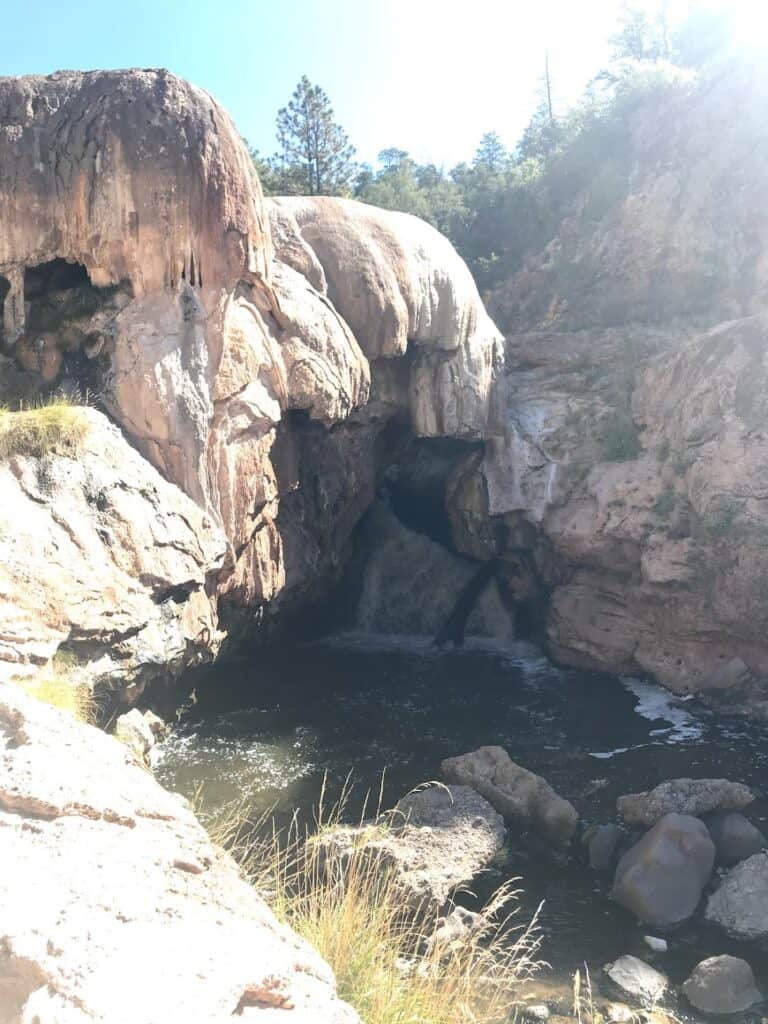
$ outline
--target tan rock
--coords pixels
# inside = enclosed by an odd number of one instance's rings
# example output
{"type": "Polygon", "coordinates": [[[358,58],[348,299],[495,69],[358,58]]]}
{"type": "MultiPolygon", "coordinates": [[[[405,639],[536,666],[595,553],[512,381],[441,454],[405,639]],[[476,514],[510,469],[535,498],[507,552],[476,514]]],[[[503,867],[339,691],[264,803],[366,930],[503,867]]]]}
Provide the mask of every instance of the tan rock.
{"type": "Polygon", "coordinates": [[[5,866],[0,883],[3,919],[0,929],[0,989],[4,1003],[18,1018],[66,1022],[185,1020],[224,1022],[236,1015],[267,1020],[276,1009],[283,1021],[355,1024],[357,1015],[336,997],[332,972],[313,949],[278,921],[253,889],[241,879],[231,859],[211,844],[205,832],[181,800],[163,790],[146,770],[130,762],[126,749],[114,739],[22,694],[13,684],[0,685],[0,816],[5,866]],[[126,963],[142,983],[125,985],[126,963]]]}

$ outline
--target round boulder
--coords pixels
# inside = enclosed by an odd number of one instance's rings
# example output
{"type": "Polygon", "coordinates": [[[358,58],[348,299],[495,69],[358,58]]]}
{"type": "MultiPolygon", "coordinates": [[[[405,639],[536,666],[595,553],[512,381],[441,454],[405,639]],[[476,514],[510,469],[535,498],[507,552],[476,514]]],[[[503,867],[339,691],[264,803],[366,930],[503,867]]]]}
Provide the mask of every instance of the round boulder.
{"type": "Polygon", "coordinates": [[[742,959],[727,955],[722,955],[705,959],[697,965],[682,988],[686,997],[693,1007],[705,1013],[724,1014],[738,1013],[747,1010],[762,1000],[762,995],[758,989],[750,965],[742,959]]]}
{"type": "Polygon", "coordinates": [[[694,817],[672,813],[666,815],[637,843],[623,855],[616,869],[613,890],[614,899],[635,914],[642,922],[659,927],[667,927],[685,920],[695,911],[714,865],[715,849],[705,825],[694,817]]]}
{"type": "Polygon", "coordinates": [[[748,819],[738,812],[729,811],[714,814],[705,821],[716,850],[716,863],[721,866],[732,867],[764,849],[766,845],[765,836],[748,819]]]}

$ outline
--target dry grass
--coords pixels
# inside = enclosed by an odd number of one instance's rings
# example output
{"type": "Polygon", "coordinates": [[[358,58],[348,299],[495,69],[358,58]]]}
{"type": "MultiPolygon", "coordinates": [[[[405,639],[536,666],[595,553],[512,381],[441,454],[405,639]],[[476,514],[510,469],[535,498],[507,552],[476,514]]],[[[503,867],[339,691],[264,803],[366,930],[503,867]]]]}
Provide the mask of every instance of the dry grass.
{"type": "MultiPolygon", "coordinates": [[[[275,912],[318,950],[335,972],[340,997],[349,1002],[367,1024],[499,1024],[512,1018],[521,1000],[525,983],[536,971],[539,942],[535,920],[526,927],[514,926],[517,894],[509,884],[500,888],[483,910],[481,923],[475,930],[447,946],[427,942],[435,928],[404,903],[395,875],[361,846],[336,858],[317,837],[339,820],[344,800],[328,816],[319,811],[312,829],[302,829],[295,823],[282,833],[265,818],[251,822],[242,805],[226,807],[207,822],[212,838],[235,856],[249,880],[263,893],[275,912]]],[[[385,820],[376,824],[377,831],[389,827],[385,820]]]]}
{"type": "Polygon", "coordinates": [[[85,723],[93,723],[95,716],[95,705],[92,691],[86,683],[78,680],[69,675],[50,671],[44,671],[34,678],[18,680],[18,684],[25,692],[42,701],[71,714],[79,721],[85,723]]]}
{"type": "Polygon", "coordinates": [[[15,411],[0,407],[0,459],[16,455],[40,458],[54,451],[67,454],[77,454],[88,431],[89,425],[81,407],[72,404],[64,397],[56,397],[41,405],[15,411]]]}

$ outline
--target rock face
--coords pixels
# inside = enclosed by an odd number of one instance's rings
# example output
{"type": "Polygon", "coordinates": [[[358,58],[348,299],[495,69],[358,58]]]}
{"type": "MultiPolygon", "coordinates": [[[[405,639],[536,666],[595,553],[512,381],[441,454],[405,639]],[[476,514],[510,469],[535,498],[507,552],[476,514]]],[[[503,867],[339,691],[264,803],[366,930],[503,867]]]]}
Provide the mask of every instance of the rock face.
{"type": "Polygon", "coordinates": [[[742,1012],[763,1000],[757,987],[753,973],[749,964],[743,960],[729,955],[723,955],[706,959],[698,964],[684,984],[682,989],[686,997],[695,1008],[706,1013],[727,1014],[742,1012]]]}
{"type": "Polygon", "coordinates": [[[716,861],[719,866],[732,867],[764,849],[767,841],[761,831],[742,815],[735,812],[721,812],[708,817],[705,821],[716,850],[716,861]]]}
{"type": "Polygon", "coordinates": [[[631,955],[624,955],[614,962],[605,966],[604,971],[609,981],[620,991],[624,998],[628,998],[646,1007],[653,1007],[663,996],[669,984],[666,976],[641,960],[631,955]]]}
{"type": "Polygon", "coordinates": [[[754,797],[751,791],[746,785],[723,779],[681,779],[668,780],[649,792],[624,795],[617,800],[617,808],[620,815],[628,824],[651,826],[668,814],[700,816],[717,811],[743,808],[753,801],[754,797]]]}
{"type": "Polygon", "coordinates": [[[364,849],[365,854],[395,874],[396,883],[410,905],[428,916],[437,915],[445,908],[452,894],[486,868],[503,845],[506,835],[503,821],[486,800],[467,786],[429,787],[415,792],[399,801],[390,824],[378,829],[376,825],[340,826],[323,833],[324,856],[332,862],[346,859],[354,850],[364,849]]]}
{"type": "Polygon", "coordinates": [[[698,905],[704,888],[712,873],[715,849],[704,824],[695,817],[671,813],[665,816],[634,846],[624,854],[617,866],[613,889],[613,898],[636,915],[644,923],[666,928],[685,920],[692,915],[698,905]]]}
{"type": "MultiPolygon", "coordinates": [[[[349,557],[353,530],[374,498],[380,470],[381,435],[395,419],[410,435],[446,435],[479,441],[485,434],[502,356],[500,335],[486,314],[467,268],[446,240],[418,219],[336,199],[263,200],[250,157],[228,115],[207,94],[164,71],[74,72],[0,82],[0,402],[30,401],[56,392],[92,395],[149,463],[199,507],[186,517],[207,555],[210,535],[225,546],[195,577],[206,576],[206,629],[199,623],[184,661],[215,654],[218,646],[217,613],[228,629],[323,604],[349,557]]],[[[35,651],[0,657],[24,664],[41,661],[82,624],[68,609],[90,604],[90,589],[80,599],[75,579],[70,601],[60,603],[58,631],[41,631],[35,651]]],[[[134,614],[131,594],[115,588],[113,600],[127,644],[146,629],[147,614],[134,614]]],[[[173,598],[192,589],[183,570],[162,584],[173,598]]],[[[186,638],[186,625],[167,642],[172,662],[186,638]]],[[[142,667],[138,652],[129,671],[116,671],[118,681],[142,667]]],[[[162,598],[154,616],[172,618],[162,598]]],[[[152,666],[152,641],[141,643],[152,666]]],[[[10,534],[24,531],[12,520],[10,534]]]]}
{"type": "Polygon", "coordinates": [[[0,826],[3,836],[4,868],[0,882],[3,916],[0,928],[0,968],[3,1009],[13,1019],[48,1021],[185,1020],[225,1022],[237,1015],[262,1019],[277,1010],[285,1021],[353,1024],[358,1016],[336,997],[333,976],[316,952],[277,920],[251,887],[241,880],[232,860],[212,845],[203,829],[180,799],[164,791],[145,770],[132,763],[121,743],[25,695],[12,683],[0,686],[0,826]],[[127,963],[142,984],[124,984],[127,963]]]}
{"type": "Polygon", "coordinates": [[[519,272],[492,294],[488,310],[505,332],[507,393],[496,403],[483,459],[468,468],[456,509],[456,535],[469,551],[480,546],[512,566],[526,550],[529,567],[548,596],[543,611],[551,652],[563,662],[617,672],[646,672],[676,691],[702,690],[713,698],[735,688],[763,707],[768,665],[764,596],[768,511],[764,503],[766,442],[763,430],[768,379],[764,293],[768,262],[768,228],[755,220],[753,196],[761,194],[768,162],[768,131],[755,112],[768,90],[761,67],[721,69],[698,82],[656,91],[622,115],[626,131],[617,161],[601,165],[572,200],[558,203],[555,235],[541,251],[529,251],[519,272]],[[727,111],[751,106],[745,121],[729,119],[727,111]]]}
{"type": "Polygon", "coordinates": [[[759,853],[740,863],[729,872],[707,903],[706,918],[722,927],[731,937],[742,940],[761,939],[768,936],[768,854],[759,853]]]}
{"type": "Polygon", "coordinates": [[[209,589],[225,558],[226,540],[209,516],[175,486],[165,480],[99,412],[87,409],[80,414],[87,429],[78,453],[54,452],[38,457],[16,454],[0,460],[0,486],[4,495],[0,519],[0,679],[31,674],[60,651],[68,652],[67,666],[86,667],[91,680],[122,690],[126,699],[133,699],[153,672],[161,676],[213,653],[219,642],[215,607],[209,589]]]}
{"type": "Polygon", "coordinates": [[[502,747],[486,746],[473,752],[443,761],[441,771],[448,781],[473,788],[490,802],[505,819],[530,829],[555,847],[565,849],[570,843],[578,822],[578,815],[574,807],[554,791],[544,779],[513,762],[502,747]]]}

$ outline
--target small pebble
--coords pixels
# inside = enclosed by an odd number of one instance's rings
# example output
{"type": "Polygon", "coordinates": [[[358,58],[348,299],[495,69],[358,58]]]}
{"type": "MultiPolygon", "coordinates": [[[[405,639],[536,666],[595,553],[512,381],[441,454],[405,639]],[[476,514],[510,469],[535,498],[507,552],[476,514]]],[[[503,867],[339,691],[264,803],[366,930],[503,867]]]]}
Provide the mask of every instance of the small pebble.
{"type": "Polygon", "coordinates": [[[548,1021],[550,1016],[549,1008],[544,1004],[538,1004],[534,1005],[526,1005],[523,1010],[524,1016],[530,1020],[541,1021],[548,1021]]]}
{"type": "Polygon", "coordinates": [[[668,944],[666,940],[657,937],[646,935],[643,938],[646,945],[651,949],[657,952],[668,952],[668,944]]]}

